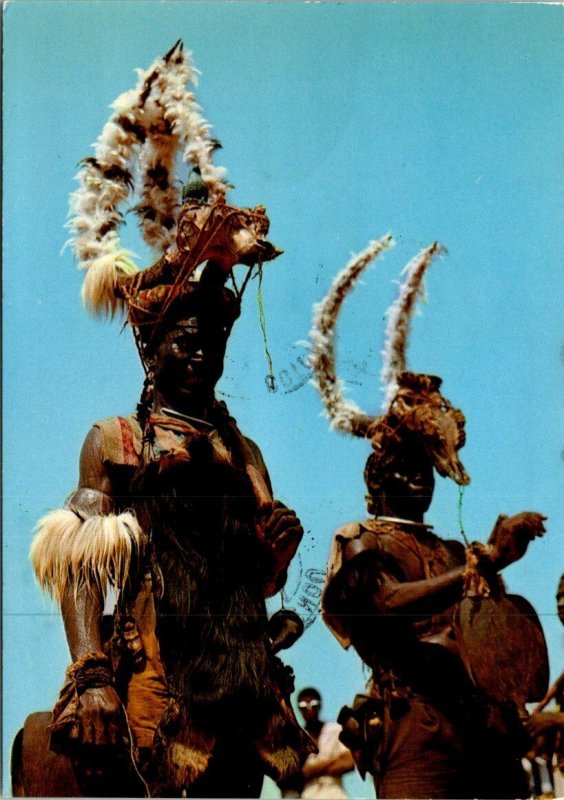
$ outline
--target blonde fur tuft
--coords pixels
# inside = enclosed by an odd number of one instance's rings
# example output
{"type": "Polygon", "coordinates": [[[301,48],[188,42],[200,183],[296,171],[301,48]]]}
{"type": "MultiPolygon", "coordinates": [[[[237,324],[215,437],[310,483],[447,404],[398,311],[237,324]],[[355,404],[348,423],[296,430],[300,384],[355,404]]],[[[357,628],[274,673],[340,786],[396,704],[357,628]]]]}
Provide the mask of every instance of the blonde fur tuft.
{"type": "Polygon", "coordinates": [[[81,291],[82,301],[87,310],[96,315],[107,315],[113,318],[116,312],[124,308],[124,301],[116,296],[115,289],[120,277],[133,274],[138,271],[132,260],[130,251],[122,250],[102,255],[92,261],[86,273],[81,291]]]}
{"type": "Polygon", "coordinates": [[[37,524],[36,533],[30,552],[30,558],[39,584],[52,598],[60,603],[64,593],[71,585],[75,592],[84,585],[89,589],[96,588],[104,593],[108,584],[120,591],[126,583],[133,557],[141,551],[144,543],[144,535],[135,517],[127,511],[119,515],[95,516],[83,520],[70,509],[56,509],[44,516],[37,524]]]}

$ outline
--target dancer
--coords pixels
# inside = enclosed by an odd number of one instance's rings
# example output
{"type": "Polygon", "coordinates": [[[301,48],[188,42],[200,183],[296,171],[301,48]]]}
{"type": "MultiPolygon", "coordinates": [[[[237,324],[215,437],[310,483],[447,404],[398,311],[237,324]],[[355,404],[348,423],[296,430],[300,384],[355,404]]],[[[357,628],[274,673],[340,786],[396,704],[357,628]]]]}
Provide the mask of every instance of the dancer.
{"type": "Polygon", "coordinates": [[[389,311],[383,371],[385,394],[383,414],[374,418],[345,400],[335,370],[334,328],[341,303],[370,261],[392,245],[390,235],[372,243],[337,276],[329,293],[315,311],[311,359],[321,397],[335,428],[370,440],[373,448],[365,467],[369,519],[340,527],[335,534],[323,599],[324,620],[344,648],[352,644],[372,672],[369,690],[341,711],[342,740],[352,750],[361,772],[373,774],[378,798],[525,797],[527,789],[519,758],[528,745],[521,719],[525,702],[543,696],[548,678],[545,641],[536,614],[523,598],[506,595],[496,572],[524,555],[530,541],[544,532],[543,515],[531,511],[498,518],[488,543],[468,545],[440,538],[423,519],[433,497],[434,471],[464,487],[470,480],[458,456],[465,439],[463,414],[440,393],[441,378],[406,371],[406,350],[410,322],[425,270],[442,249],[435,243],[410,262],[396,302],[389,311]]]}
{"type": "Polygon", "coordinates": [[[26,776],[34,746],[33,719],[23,732],[20,793],[144,796],[258,797],[265,773],[277,781],[298,770],[314,745],[300,728],[291,708],[292,672],[274,655],[299,633],[300,619],[281,611],[283,619],[267,620],[265,599],[280,590],[303,533],[297,515],[275,499],[259,448],[241,433],[226,406],[215,397],[230,331],[240,312],[243,293],[249,277],[282,252],[266,240],[269,224],[264,208],[242,209],[227,204],[224,171],[211,162],[218,145],[186,85],[194,69],[180,42],[139,77],[137,88],[117,99],[113,115],[97,141],[94,157],[84,160],[72,206],[73,248],[85,273],[83,302],[96,313],[124,311],[133,332],[147,378],[136,413],[95,423],[81,452],[79,485],[62,507],[40,520],[31,558],[40,584],[60,603],[73,662],[52,715],[50,748],[69,757],[62,768],[67,784],[55,786],[56,770],[26,776]],[[134,175],[139,176],[137,212],[146,241],[164,254],[152,267],[139,272],[119,243],[120,204],[127,198],[134,175]],[[194,171],[181,205],[174,161],[180,148],[194,171]],[[107,638],[101,625],[105,594],[111,585],[118,597],[107,638]],[[247,264],[246,280],[237,286],[233,267],[247,264]]]}

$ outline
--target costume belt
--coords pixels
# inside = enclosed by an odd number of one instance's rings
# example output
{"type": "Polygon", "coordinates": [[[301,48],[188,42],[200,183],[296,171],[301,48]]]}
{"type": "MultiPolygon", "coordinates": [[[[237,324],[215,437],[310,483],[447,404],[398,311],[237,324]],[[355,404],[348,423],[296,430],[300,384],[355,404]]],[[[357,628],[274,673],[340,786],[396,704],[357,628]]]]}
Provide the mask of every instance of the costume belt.
{"type": "Polygon", "coordinates": [[[411,689],[402,683],[392,670],[377,666],[369,685],[370,694],[356,694],[352,707],[344,706],[341,710],[337,720],[342,727],[339,738],[351,751],[363,780],[368,771],[376,777],[379,772],[381,756],[385,746],[386,728],[388,721],[402,716],[409,708],[409,698],[412,694],[411,689]]]}

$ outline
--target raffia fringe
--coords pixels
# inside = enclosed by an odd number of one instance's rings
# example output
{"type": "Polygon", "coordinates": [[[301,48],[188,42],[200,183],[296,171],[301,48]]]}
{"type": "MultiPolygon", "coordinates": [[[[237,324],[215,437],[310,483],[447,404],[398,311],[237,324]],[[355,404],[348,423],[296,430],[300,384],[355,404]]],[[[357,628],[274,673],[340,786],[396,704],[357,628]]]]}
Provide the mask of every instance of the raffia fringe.
{"type": "Polygon", "coordinates": [[[144,535],[135,517],[127,511],[119,515],[93,516],[84,521],[69,509],[56,509],[44,516],[37,524],[35,537],[30,550],[30,556],[35,573],[41,587],[55,600],[60,603],[64,593],[71,586],[75,592],[81,587],[96,588],[104,592],[109,583],[119,590],[125,585],[129,574],[132,558],[139,554],[144,544],[144,535]]]}
{"type": "Polygon", "coordinates": [[[466,563],[463,575],[463,597],[484,597],[497,596],[505,592],[505,585],[501,576],[493,571],[488,577],[480,568],[480,561],[491,552],[491,545],[487,543],[473,542],[466,550],[466,563]]]}

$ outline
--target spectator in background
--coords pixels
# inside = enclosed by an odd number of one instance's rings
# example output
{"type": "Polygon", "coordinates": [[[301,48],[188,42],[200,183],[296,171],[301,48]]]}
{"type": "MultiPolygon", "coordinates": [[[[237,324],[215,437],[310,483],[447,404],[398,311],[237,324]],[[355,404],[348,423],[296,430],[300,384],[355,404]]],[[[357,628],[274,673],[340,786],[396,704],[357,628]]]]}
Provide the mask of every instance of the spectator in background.
{"type": "MultiPolygon", "coordinates": [[[[535,709],[527,724],[527,728],[534,741],[530,757],[541,756],[546,759],[547,763],[552,765],[552,775],[555,797],[564,797],[564,671],[548,691],[546,695],[535,709]],[[556,704],[556,709],[548,712],[542,711],[554,699],[556,704]]],[[[564,626],[564,574],[559,581],[556,598],[557,606],[557,613],[560,621],[564,626]]]]}
{"type": "Polygon", "coordinates": [[[354,769],[354,762],[350,751],[338,740],[341,727],[337,722],[323,722],[320,718],[322,704],[320,692],[311,686],[300,691],[298,698],[298,707],[305,724],[305,729],[318,746],[318,753],[309,755],[302,769],[303,784],[300,797],[312,800],[340,800],[348,797],[342,786],[342,775],[354,769]]]}

